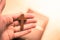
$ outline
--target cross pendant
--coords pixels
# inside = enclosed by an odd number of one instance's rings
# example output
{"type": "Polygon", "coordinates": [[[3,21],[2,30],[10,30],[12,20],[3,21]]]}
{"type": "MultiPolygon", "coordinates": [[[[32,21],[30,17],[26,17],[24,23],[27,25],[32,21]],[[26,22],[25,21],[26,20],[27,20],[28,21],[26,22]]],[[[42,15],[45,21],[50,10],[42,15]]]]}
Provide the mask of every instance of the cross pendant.
{"type": "Polygon", "coordinates": [[[21,28],[20,26],[20,31],[23,31],[24,27],[24,22],[25,24],[26,18],[25,19],[24,14],[20,14],[22,15],[18,18],[21,28]]]}

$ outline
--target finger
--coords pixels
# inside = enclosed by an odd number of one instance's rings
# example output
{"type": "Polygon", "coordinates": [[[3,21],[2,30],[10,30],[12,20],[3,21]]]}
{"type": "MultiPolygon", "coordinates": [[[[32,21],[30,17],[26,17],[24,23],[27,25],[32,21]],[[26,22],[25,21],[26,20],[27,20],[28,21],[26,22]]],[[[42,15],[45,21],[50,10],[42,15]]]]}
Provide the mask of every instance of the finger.
{"type": "Polygon", "coordinates": [[[14,33],[14,38],[20,37],[25,35],[31,32],[31,30],[27,30],[23,31],[14,33]]]}
{"type": "Polygon", "coordinates": [[[10,40],[11,38],[12,40],[14,32],[13,28],[15,28],[13,26],[9,25],[7,29],[8,35],[10,40]]]}
{"type": "Polygon", "coordinates": [[[14,13],[16,14],[10,15],[12,17],[14,21],[21,16],[22,13],[14,13]]]}
{"type": "MultiPolygon", "coordinates": [[[[24,26],[24,30],[26,30],[30,29],[35,28],[36,25],[34,24],[27,24],[24,26]]],[[[14,29],[15,33],[16,32],[20,31],[20,26],[15,26],[14,29]]]]}
{"type": "Polygon", "coordinates": [[[28,30],[29,29],[37,27],[36,26],[36,24],[35,23],[31,23],[29,24],[25,24],[24,26],[24,30],[28,30]]]}
{"type": "Polygon", "coordinates": [[[27,19],[26,24],[31,23],[35,23],[38,22],[34,19],[27,19]]]}
{"type": "Polygon", "coordinates": [[[9,30],[13,30],[14,32],[14,26],[10,25],[9,25],[7,29],[9,30]]]}
{"type": "Polygon", "coordinates": [[[14,26],[15,26],[19,25],[19,21],[18,20],[14,21],[13,22],[13,18],[9,16],[5,16],[3,20],[6,21],[6,22],[9,26],[10,24],[14,26]]]}
{"type": "Polygon", "coordinates": [[[25,14],[25,18],[28,19],[34,18],[34,15],[30,13],[26,13],[28,14],[25,14]]]}
{"type": "Polygon", "coordinates": [[[19,24],[19,22],[17,21],[15,21],[10,25],[14,26],[18,26],[19,24]]]}
{"type": "Polygon", "coordinates": [[[2,12],[2,11],[5,6],[5,1],[7,0],[1,0],[0,5],[0,12],[2,12]]]}
{"type": "Polygon", "coordinates": [[[5,25],[9,25],[9,24],[13,23],[13,20],[11,16],[8,16],[6,15],[2,17],[2,20],[5,21],[5,25]]]}
{"type": "MultiPolygon", "coordinates": [[[[13,15],[11,15],[14,20],[15,20],[20,17],[22,13],[17,13],[13,15]]],[[[24,14],[24,17],[27,19],[34,18],[33,14],[24,14]]]]}
{"type": "Polygon", "coordinates": [[[19,32],[20,30],[20,26],[15,26],[14,28],[14,32],[19,32]]]}

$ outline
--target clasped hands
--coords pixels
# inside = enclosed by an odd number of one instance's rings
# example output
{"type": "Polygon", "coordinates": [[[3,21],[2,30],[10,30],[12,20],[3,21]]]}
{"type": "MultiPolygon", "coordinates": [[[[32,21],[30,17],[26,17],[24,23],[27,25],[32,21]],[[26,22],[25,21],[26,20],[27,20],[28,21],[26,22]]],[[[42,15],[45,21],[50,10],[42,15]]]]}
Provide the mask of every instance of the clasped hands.
{"type": "Polygon", "coordinates": [[[2,15],[2,12],[5,6],[5,0],[1,0],[0,5],[0,40],[12,40],[14,38],[20,37],[25,35],[31,32],[31,30],[30,29],[35,27],[36,25],[35,26],[36,20],[35,21],[34,17],[32,13],[26,13],[24,16],[27,20],[24,26],[24,30],[23,28],[24,31],[20,31],[20,25],[18,21],[19,20],[16,20],[21,14],[22,13],[17,13],[13,15],[9,15],[8,17],[8,15],[6,16],[2,15]],[[16,21],[14,21],[15,19],[16,21]]]}

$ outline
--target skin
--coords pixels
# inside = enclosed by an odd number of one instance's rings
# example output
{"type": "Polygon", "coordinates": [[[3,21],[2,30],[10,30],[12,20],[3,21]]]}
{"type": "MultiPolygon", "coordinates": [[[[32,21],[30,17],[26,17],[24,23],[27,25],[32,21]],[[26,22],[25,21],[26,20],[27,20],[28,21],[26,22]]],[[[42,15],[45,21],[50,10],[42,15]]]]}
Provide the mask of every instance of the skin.
{"type": "Polygon", "coordinates": [[[21,37],[27,40],[41,40],[43,36],[46,26],[48,23],[48,17],[45,16],[37,12],[32,10],[33,9],[28,9],[27,13],[29,13],[34,14],[35,18],[37,21],[37,26],[35,26],[39,28],[34,28],[30,30],[32,30],[31,33],[28,34],[21,37]]]}
{"type": "Polygon", "coordinates": [[[14,38],[23,36],[31,32],[31,30],[30,29],[35,27],[36,20],[32,19],[35,17],[33,15],[29,13],[30,14],[25,14],[25,18],[27,18],[27,20],[25,24],[24,31],[20,31],[20,28],[18,20],[17,20],[16,19],[22,14],[20,13],[8,16],[7,14],[7,16],[5,15],[6,16],[2,15],[2,12],[4,8],[6,3],[4,2],[7,0],[2,0],[0,3],[0,40],[12,40],[14,38]],[[13,21],[15,20],[16,20],[17,21],[13,21]],[[5,36],[6,36],[6,37],[5,38],[5,36]]]}
{"type": "MultiPolygon", "coordinates": [[[[19,28],[20,28],[18,21],[12,21],[18,18],[19,15],[20,17],[21,13],[15,14],[13,15],[13,16],[3,16],[1,15],[2,14],[2,11],[5,5],[5,0],[2,2],[3,5],[2,5],[2,7],[0,6],[0,19],[2,20],[0,22],[1,27],[0,27],[0,31],[2,35],[1,36],[0,38],[1,38],[1,40],[10,40],[17,37],[25,38],[26,40],[41,40],[42,37],[43,35],[44,30],[45,29],[48,22],[48,18],[45,16],[41,14],[39,14],[36,11],[33,11],[34,10],[28,9],[28,12],[27,12],[28,14],[25,15],[25,17],[29,18],[29,19],[27,19],[27,22],[26,21],[25,28],[24,29],[25,31],[18,32],[20,29],[19,28]],[[33,19],[34,17],[39,18],[37,19],[37,22],[39,22],[40,25],[39,25],[39,27],[41,27],[41,29],[38,30],[38,29],[36,29],[34,27],[37,26],[35,24],[36,23],[36,20],[35,19],[33,19]],[[31,28],[33,28],[31,32],[31,28]],[[31,15],[33,14],[34,16],[31,15]],[[10,24],[9,26],[8,24],[10,24]],[[8,25],[7,27],[6,25],[8,25]],[[6,35],[7,37],[5,37],[6,35]],[[14,25],[15,25],[15,28],[14,25]],[[14,16],[14,15],[16,15],[14,16]],[[6,19],[8,19],[6,20],[6,19]],[[28,27],[28,26],[30,26],[28,27]],[[16,27],[18,27],[16,28],[16,27]],[[2,28],[4,28],[2,29],[2,28]],[[1,24],[2,24],[2,25],[1,24]],[[17,25],[18,25],[18,26],[17,25]],[[32,36],[33,35],[33,36],[32,36]]],[[[38,23],[37,23],[38,26],[38,23]]],[[[0,4],[1,5],[1,3],[0,4]]]]}
{"type": "Polygon", "coordinates": [[[37,20],[36,27],[39,27],[37,28],[30,29],[32,30],[31,33],[30,33],[26,35],[22,36],[22,38],[25,38],[27,40],[41,40],[43,36],[46,26],[48,23],[48,17],[45,16],[37,12],[32,10],[33,9],[28,9],[27,13],[35,14],[34,15],[35,17],[33,18],[37,20]]]}

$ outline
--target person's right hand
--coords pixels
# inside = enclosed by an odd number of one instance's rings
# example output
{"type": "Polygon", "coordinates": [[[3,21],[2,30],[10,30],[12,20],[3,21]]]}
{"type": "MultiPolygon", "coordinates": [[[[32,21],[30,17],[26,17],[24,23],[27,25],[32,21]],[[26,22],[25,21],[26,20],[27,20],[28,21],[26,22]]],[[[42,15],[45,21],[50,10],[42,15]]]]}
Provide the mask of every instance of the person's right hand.
{"type": "MultiPolygon", "coordinates": [[[[20,31],[20,26],[16,26],[15,24],[13,25],[9,25],[7,29],[2,33],[1,40],[12,40],[12,39],[20,37],[25,35],[31,32],[31,31],[28,27],[24,27],[24,31],[20,31]],[[14,28],[14,26],[15,26],[15,27],[14,28]]],[[[31,25],[30,28],[32,28],[31,25]]],[[[28,26],[27,24],[26,26],[28,26]]]]}

